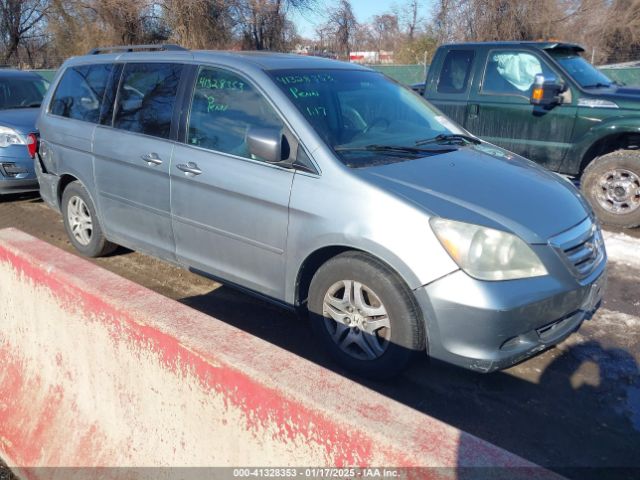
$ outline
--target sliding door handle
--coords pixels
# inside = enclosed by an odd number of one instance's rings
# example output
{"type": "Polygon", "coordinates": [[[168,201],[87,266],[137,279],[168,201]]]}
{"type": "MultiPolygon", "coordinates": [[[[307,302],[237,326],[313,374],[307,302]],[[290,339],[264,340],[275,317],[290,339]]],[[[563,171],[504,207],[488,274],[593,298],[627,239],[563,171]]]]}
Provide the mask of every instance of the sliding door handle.
{"type": "Polygon", "coordinates": [[[203,171],[199,169],[198,165],[194,162],[189,162],[186,164],[179,164],[178,163],[177,168],[182,171],[187,175],[193,175],[191,176],[200,175],[203,171]]]}
{"type": "Polygon", "coordinates": [[[153,166],[162,164],[163,163],[157,153],[152,152],[142,155],[141,154],[141,159],[146,162],[149,166],[153,166]]]}

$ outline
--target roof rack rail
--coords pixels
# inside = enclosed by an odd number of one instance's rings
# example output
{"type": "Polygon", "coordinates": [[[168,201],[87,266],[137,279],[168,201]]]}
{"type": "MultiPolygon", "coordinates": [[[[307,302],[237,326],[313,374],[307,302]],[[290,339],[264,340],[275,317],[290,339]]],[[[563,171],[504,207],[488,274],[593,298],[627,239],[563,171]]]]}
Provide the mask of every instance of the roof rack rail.
{"type": "Polygon", "coordinates": [[[88,55],[94,55],[108,53],[143,51],[186,51],[189,50],[176,44],[148,44],[146,45],[138,45],[116,46],[101,47],[95,48],[88,52],[88,55]]]}

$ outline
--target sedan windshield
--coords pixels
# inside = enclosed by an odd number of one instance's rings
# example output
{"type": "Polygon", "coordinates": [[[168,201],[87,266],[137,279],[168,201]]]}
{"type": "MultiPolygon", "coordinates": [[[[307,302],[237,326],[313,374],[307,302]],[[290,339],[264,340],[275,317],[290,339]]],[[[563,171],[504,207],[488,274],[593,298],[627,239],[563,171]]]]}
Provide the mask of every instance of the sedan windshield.
{"type": "Polygon", "coordinates": [[[47,82],[43,79],[32,77],[26,77],[13,76],[9,77],[0,78],[0,110],[16,108],[28,108],[39,107],[42,102],[45,93],[47,89],[47,82]]]}
{"type": "Polygon", "coordinates": [[[450,151],[477,140],[466,136],[464,131],[410,90],[399,85],[377,72],[358,70],[281,70],[270,72],[274,80],[313,127],[318,134],[348,167],[361,167],[408,160],[450,151]]]}
{"type": "Polygon", "coordinates": [[[610,87],[613,82],[606,76],[574,51],[560,50],[552,50],[548,53],[566,70],[568,74],[584,88],[591,88],[610,87]]]}

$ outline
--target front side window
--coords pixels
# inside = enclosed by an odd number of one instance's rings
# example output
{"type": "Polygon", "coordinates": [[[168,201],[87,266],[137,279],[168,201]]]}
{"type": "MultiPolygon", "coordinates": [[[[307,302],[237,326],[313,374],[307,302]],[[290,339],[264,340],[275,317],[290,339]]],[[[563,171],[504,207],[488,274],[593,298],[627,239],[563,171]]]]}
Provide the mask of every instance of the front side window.
{"type": "Polygon", "coordinates": [[[125,65],[119,90],[113,127],[129,131],[162,138],[169,138],[170,134],[174,107],[183,66],[179,64],[153,63],[131,63],[125,65]]]}
{"type": "Polygon", "coordinates": [[[98,123],[105,90],[114,64],[97,64],[95,65],[86,65],[68,68],[59,83],[53,96],[50,110],[52,114],[68,118],[86,121],[92,123],[98,123]]]}
{"type": "Polygon", "coordinates": [[[519,51],[493,51],[488,56],[482,88],[482,92],[486,94],[505,95],[521,95],[528,98],[535,80],[535,75],[542,74],[547,78],[556,76],[540,59],[531,53],[519,51]]]}
{"type": "Polygon", "coordinates": [[[192,99],[187,132],[187,144],[247,158],[253,158],[249,152],[246,142],[247,132],[253,127],[283,129],[283,123],[261,94],[244,79],[230,72],[214,68],[202,67],[197,76],[192,99]]]}
{"type": "Polygon", "coordinates": [[[445,58],[438,82],[437,92],[442,93],[462,93],[466,92],[473,64],[474,54],[473,50],[451,50],[445,58]]]}

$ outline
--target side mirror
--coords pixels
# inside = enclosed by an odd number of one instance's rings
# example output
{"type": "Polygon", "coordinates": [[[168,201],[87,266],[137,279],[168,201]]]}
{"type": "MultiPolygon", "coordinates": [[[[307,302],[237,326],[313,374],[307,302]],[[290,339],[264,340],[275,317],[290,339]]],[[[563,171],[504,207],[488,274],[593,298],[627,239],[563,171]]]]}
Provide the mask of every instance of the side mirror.
{"type": "Polygon", "coordinates": [[[555,78],[546,78],[541,74],[536,74],[530,99],[531,104],[549,108],[562,103],[561,93],[563,92],[564,88],[555,78]]]}
{"type": "Polygon", "coordinates": [[[273,128],[251,127],[246,136],[246,141],[249,152],[251,155],[270,163],[279,163],[288,158],[289,154],[288,142],[284,139],[281,129],[273,128]]]}

